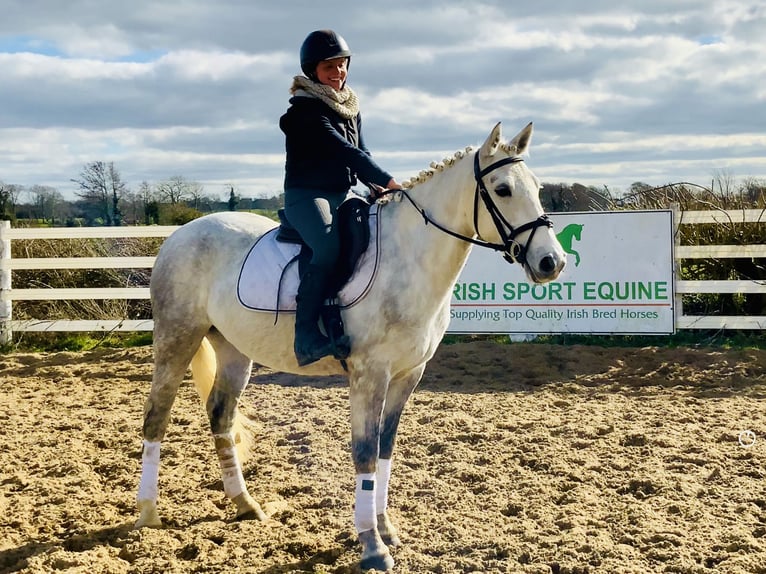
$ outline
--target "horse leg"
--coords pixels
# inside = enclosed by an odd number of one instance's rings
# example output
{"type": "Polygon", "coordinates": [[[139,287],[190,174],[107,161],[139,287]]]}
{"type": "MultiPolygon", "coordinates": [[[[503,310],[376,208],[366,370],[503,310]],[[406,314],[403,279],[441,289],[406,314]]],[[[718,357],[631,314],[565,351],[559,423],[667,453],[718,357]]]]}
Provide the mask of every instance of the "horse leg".
{"type": "MultiPolygon", "coordinates": [[[[254,519],[266,520],[266,516],[258,504],[248,493],[243,476],[240,458],[237,451],[237,445],[242,438],[235,428],[238,400],[249,381],[252,365],[252,361],[240,352],[216,331],[211,331],[207,337],[215,353],[216,369],[211,391],[205,402],[206,410],[208,415],[221,470],[225,495],[236,504],[236,520],[254,519]]],[[[210,373],[210,369],[195,367],[199,364],[196,357],[192,366],[198,390],[202,393],[199,377],[210,373]]]]}
{"type": "Polygon", "coordinates": [[[368,364],[364,374],[355,374],[350,377],[350,392],[352,444],[352,454],[356,475],[354,522],[362,548],[361,569],[391,570],[394,564],[393,560],[377,529],[376,510],[376,476],[380,437],[380,424],[389,376],[385,369],[371,369],[368,364]]]}
{"type": "Polygon", "coordinates": [[[158,321],[155,327],[154,346],[154,369],[151,389],[144,408],[142,468],[137,498],[139,517],[134,528],[149,527],[161,527],[161,522],[157,510],[160,450],[160,444],[166,432],[173,403],[188,366],[204,335],[204,330],[188,331],[181,329],[173,330],[171,334],[164,334],[162,324],[158,321]]]}
{"type": "Polygon", "coordinates": [[[376,476],[376,501],[377,527],[382,539],[388,546],[395,547],[400,546],[401,542],[396,529],[389,517],[387,511],[389,484],[391,472],[391,461],[397,432],[402,412],[407,401],[420,380],[425,369],[425,364],[402,376],[394,378],[389,384],[382,416],[382,423],[378,464],[376,476]]]}

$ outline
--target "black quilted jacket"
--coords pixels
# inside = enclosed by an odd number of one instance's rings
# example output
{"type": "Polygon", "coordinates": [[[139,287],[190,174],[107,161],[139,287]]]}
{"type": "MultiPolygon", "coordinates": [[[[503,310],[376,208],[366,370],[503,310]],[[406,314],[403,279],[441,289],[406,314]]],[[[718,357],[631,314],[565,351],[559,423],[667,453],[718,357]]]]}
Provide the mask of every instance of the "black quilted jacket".
{"type": "Polygon", "coordinates": [[[344,192],[357,183],[357,178],[363,182],[386,186],[392,176],[381,168],[371,157],[365,145],[361,132],[361,115],[347,121],[320,100],[312,97],[295,96],[290,99],[290,107],[280,119],[280,127],[286,136],[286,159],[285,190],[292,188],[307,188],[336,192],[344,192]]]}

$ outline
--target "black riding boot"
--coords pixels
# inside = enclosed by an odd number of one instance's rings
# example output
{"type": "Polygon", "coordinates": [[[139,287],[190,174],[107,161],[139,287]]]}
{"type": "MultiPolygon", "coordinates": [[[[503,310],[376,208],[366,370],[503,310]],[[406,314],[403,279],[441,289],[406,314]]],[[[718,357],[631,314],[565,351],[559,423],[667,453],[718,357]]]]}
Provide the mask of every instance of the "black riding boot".
{"type": "Polygon", "coordinates": [[[334,346],[328,337],[324,336],[320,331],[318,323],[324,300],[328,274],[321,268],[310,264],[301,280],[298,290],[296,301],[297,302],[294,349],[299,366],[305,366],[334,353],[334,346]]]}

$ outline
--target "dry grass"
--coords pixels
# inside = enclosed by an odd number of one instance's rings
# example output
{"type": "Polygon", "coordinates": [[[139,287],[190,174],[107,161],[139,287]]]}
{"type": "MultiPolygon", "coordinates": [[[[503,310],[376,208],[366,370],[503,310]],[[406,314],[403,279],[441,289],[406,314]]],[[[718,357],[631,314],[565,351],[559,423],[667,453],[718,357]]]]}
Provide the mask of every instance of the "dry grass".
{"type": "MultiPolygon", "coordinates": [[[[17,240],[12,243],[12,258],[113,257],[147,256],[156,255],[162,240],[158,238],[119,238],[111,239],[17,240]]],[[[148,300],[45,300],[40,301],[19,301],[14,303],[14,318],[18,320],[33,319],[143,319],[152,317],[148,300]]],[[[151,269],[53,269],[49,270],[18,270],[13,273],[13,288],[32,288],[36,289],[89,287],[96,288],[148,286],[151,273],[151,269]]]]}

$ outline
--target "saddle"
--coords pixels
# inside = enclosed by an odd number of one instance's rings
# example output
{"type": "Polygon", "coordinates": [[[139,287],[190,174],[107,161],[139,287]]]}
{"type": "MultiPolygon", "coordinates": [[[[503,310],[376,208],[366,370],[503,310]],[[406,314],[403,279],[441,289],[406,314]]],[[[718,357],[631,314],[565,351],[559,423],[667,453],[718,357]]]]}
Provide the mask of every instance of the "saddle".
{"type": "MultiPolygon", "coordinates": [[[[338,207],[337,222],[339,227],[341,250],[326,296],[328,298],[336,298],[337,294],[351,277],[360,257],[368,248],[370,239],[369,216],[370,204],[361,197],[349,197],[338,207]]],[[[297,259],[299,267],[299,274],[302,278],[305,267],[311,261],[312,253],[310,247],[304,243],[296,229],[290,224],[285,215],[284,209],[279,209],[278,214],[280,225],[277,231],[276,241],[284,243],[293,243],[301,246],[297,259]]]]}
{"type": "MultiPolygon", "coordinates": [[[[279,210],[280,225],[263,235],[253,246],[243,262],[237,285],[238,299],[245,308],[255,311],[274,312],[276,322],[281,312],[295,312],[295,297],[302,272],[311,260],[312,254],[310,249],[285,217],[283,210],[279,210]]],[[[345,333],[339,310],[352,306],[366,294],[372,283],[378,263],[379,223],[377,212],[378,206],[370,206],[364,199],[353,197],[343,202],[338,211],[337,223],[341,237],[341,254],[324,296],[325,300],[320,322],[327,336],[335,341],[345,333]]]]}

